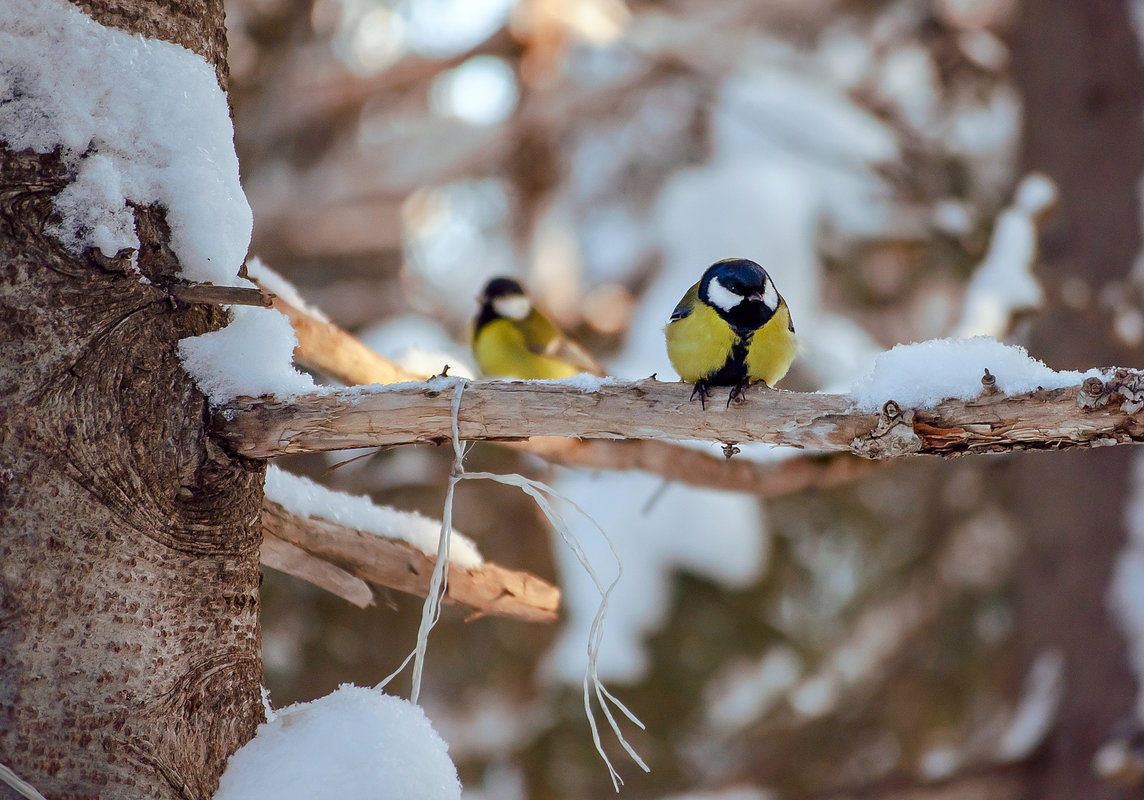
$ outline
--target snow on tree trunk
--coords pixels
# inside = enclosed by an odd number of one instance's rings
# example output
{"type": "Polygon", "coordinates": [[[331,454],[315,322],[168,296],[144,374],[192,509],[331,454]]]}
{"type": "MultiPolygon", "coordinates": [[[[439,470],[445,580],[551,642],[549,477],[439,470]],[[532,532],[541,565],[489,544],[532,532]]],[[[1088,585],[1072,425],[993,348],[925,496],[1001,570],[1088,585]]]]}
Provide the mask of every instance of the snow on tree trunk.
{"type": "MultiPolygon", "coordinates": [[[[229,755],[251,737],[263,714],[260,696],[259,555],[263,466],[231,456],[207,435],[207,404],[181,366],[175,350],[180,338],[220,328],[226,317],[216,308],[173,303],[163,285],[178,271],[162,209],[137,208],[138,266],[151,283],[142,283],[125,258],[76,257],[45,232],[53,212],[52,199],[71,179],[59,155],[14,152],[0,144],[0,390],[0,761],[53,800],[86,797],[210,798],[229,755]]],[[[176,42],[206,57],[225,76],[222,4],[214,1],[187,17],[175,3],[86,3],[86,10],[103,23],[176,42]]]]}

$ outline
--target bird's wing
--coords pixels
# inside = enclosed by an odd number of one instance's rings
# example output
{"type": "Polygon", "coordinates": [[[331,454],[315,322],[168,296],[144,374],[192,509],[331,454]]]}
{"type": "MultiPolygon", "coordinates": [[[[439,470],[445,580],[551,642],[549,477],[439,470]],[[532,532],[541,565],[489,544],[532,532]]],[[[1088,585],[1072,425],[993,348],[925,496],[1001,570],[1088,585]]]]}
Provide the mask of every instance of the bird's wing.
{"type": "Polygon", "coordinates": [[[604,370],[583,347],[565,336],[561,335],[549,343],[542,355],[569,363],[585,372],[601,377],[607,375],[604,370]]]}
{"type": "Polygon", "coordinates": [[[561,361],[581,371],[600,376],[607,374],[603,369],[582,346],[570,339],[545,316],[536,310],[523,324],[527,331],[526,339],[527,345],[532,352],[545,358],[561,361]]]}
{"type": "Polygon", "coordinates": [[[687,292],[677,305],[671,314],[670,321],[675,321],[683,319],[690,315],[695,306],[699,301],[699,282],[696,282],[687,292]]]}

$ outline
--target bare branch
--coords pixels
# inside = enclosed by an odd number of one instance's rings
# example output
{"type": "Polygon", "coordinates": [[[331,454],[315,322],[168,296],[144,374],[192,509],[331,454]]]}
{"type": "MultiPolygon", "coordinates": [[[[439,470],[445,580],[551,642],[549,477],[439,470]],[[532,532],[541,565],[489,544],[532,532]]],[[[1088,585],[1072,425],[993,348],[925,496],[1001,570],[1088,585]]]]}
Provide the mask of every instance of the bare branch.
{"type": "MultiPolygon", "coordinates": [[[[462,440],[518,439],[535,436],[697,440],[731,443],[764,442],[821,451],[847,451],[869,458],[886,458],[915,453],[950,455],[1023,449],[1122,444],[1144,440],[1144,427],[1133,412],[1140,410],[1133,387],[1143,382],[1139,374],[1121,370],[1107,385],[1092,377],[1083,386],[1033,392],[1022,395],[986,394],[969,401],[949,400],[929,409],[903,409],[890,399],[879,414],[854,410],[848,396],[799,393],[752,387],[745,402],[728,408],[713,402],[704,410],[690,399],[691,385],[644,380],[628,384],[608,383],[590,392],[557,382],[479,381],[468,383],[457,416],[462,440]]],[[[451,388],[457,379],[445,378],[421,383],[359,388],[283,401],[244,398],[220,409],[215,423],[238,453],[254,458],[360,447],[445,442],[451,437],[451,388]]]]}
{"type": "MultiPolygon", "coordinates": [[[[422,596],[426,595],[435,560],[406,542],[387,538],[324,520],[298,516],[271,500],[263,500],[263,530],[336,566],[346,572],[375,584],[422,596]]],[[[469,571],[451,566],[448,579],[448,599],[470,606],[480,615],[487,614],[512,617],[527,621],[552,621],[556,618],[560,595],[558,588],[527,572],[511,570],[492,563],[486,563],[469,571]]]]}
{"type": "Polygon", "coordinates": [[[299,578],[337,595],[361,608],[374,604],[373,592],[366,582],[327,561],[312,555],[300,547],[274,536],[264,525],[261,564],[299,578]]]}

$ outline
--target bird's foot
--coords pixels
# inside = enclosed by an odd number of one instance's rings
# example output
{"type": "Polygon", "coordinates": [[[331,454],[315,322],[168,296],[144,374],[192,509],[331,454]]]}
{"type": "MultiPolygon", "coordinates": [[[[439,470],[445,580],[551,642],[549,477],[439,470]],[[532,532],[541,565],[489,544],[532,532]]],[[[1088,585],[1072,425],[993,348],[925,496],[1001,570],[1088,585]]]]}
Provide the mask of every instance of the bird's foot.
{"type": "Polygon", "coordinates": [[[729,407],[733,401],[737,405],[746,401],[746,390],[750,383],[748,379],[744,378],[732,387],[728,396],[727,407],[729,407]]]}
{"type": "Polygon", "coordinates": [[[711,391],[710,386],[706,379],[700,379],[695,382],[693,391],[689,401],[693,401],[698,394],[701,402],[701,408],[705,411],[705,402],[711,395],[711,391]]]}

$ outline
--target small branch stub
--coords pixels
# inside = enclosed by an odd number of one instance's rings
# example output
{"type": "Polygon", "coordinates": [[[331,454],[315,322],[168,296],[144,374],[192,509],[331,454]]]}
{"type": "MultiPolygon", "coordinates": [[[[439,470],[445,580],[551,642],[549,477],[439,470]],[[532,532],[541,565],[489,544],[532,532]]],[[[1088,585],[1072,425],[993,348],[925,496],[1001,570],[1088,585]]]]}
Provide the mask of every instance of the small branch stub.
{"type": "Polygon", "coordinates": [[[983,377],[981,379],[981,383],[985,394],[992,395],[998,391],[996,385],[996,376],[990,373],[989,369],[985,368],[983,377]]]}
{"type": "Polygon", "coordinates": [[[170,296],[185,303],[199,303],[217,305],[244,305],[271,308],[276,295],[263,289],[242,287],[222,286],[206,283],[178,283],[170,286],[169,291],[170,296]]]}

